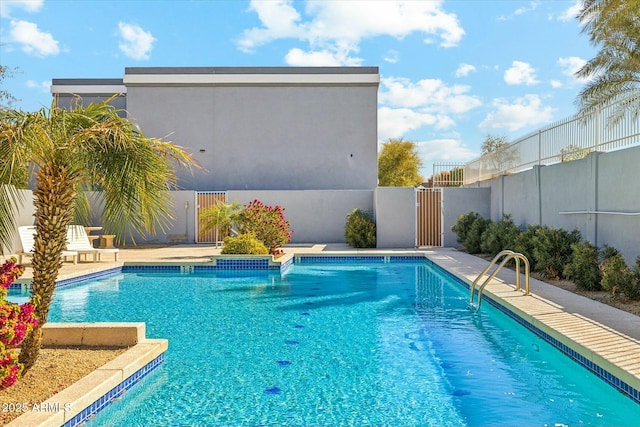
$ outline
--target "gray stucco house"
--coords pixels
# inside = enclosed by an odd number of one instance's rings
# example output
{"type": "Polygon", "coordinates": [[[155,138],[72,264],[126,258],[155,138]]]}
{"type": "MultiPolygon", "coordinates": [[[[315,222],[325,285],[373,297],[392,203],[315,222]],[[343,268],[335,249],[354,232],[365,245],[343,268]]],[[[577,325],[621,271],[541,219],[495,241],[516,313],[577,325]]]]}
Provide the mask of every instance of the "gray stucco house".
{"type": "Polygon", "coordinates": [[[179,185],[186,190],[331,190],[346,189],[371,190],[377,187],[377,97],[379,78],[378,67],[224,67],[146,68],[126,68],[123,79],[53,79],[52,92],[58,99],[58,106],[67,107],[74,95],[82,97],[83,102],[98,101],[120,93],[112,102],[116,107],[126,110],[130,120],[137,123],[146,135],[167,139],[193,153],[203,168],[192,175],[186,172],[179,176],[179,185]]]}
{"type": "MultiPolygon", "coordinates": [[[[347,214],[356,208],[378,215],[379,245],[412,247],[415,243],[415,199],[413,188],[402,189],[401,199],[409,210],[387,212],[394,221],[382,222],[375,206],[386,202],[388,191],[380,193],[377,187],[377,98],[380,79],[378,67],[135,67],[126,68],[122,79],[53,79],[51,91],[60,107],[67,108],[79,95],[82,103],[101,101],[119,93],[110,103],[125,111],[128,118],[139,125],[145,135],[169,140],[191,152],[203,168],[193,172],[179,171],[178,180],[181,190],[174,193],[175,225],[163,236],[152,237],[150,241],[170,241],[172,236],[185,236],[186,241],[205,242],[198,230],[198,212],[202,208],[205,192],[224,191],[226,199],[246,203],[256,198],[270,205],[283,205],[294,231],[292,242],[344,242],[344,226],[347,214]],[[392,226],[385,232],[385,223],[392,226]]],[[[396,206],[398,200],[393,199],[389,206],[396,206]]]]}

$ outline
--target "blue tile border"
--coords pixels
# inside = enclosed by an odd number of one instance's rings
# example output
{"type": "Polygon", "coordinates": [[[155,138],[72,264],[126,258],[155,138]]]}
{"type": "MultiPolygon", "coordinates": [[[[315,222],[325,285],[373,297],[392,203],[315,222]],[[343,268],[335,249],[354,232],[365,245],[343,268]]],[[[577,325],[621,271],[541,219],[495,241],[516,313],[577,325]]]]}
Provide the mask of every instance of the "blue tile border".
{"type": "Polygon", "coordinates": [[[137,371],[90,405],[64,424],[62,427],[74,427],[79,426],[105,408],[111,403],[121,397],[121,395],[138,383],[146,376],[164,362],[164,352],[153,360],[137,371]]]}
{"type": "MultiPolygon", "coordinates": [[[[640,405],[640,390],[634,388],[603,368],[583,356],[579,353],[552,336],[532,324],[528,321],[501,304],[485,293],[484,292],[483,297],[488,303],[514,320],[542,339],[579,364],[614,388],[619,392],[628,397],[636,403],[640,405]]],[[[470,289],[470,285],[451,272],[433,262],[427,259],[430,264],[468,289],[470,289]]]]}
{"type": "Polygon", "coordinates": [[[381,263],[385,262],[385,256],[375,255],[329,255],[323,256],[305,255],[296,256],[296,263],[304,264],[309,263],[325,263],[340,264],[357,262],[360,263],[381,263]]]}
{"type": "Polygon", "coordinates": [[[97,272],[91,273],[78,277],[71,278],[57,281],[56,284],[56,288],[61,288],[66,286],[75,284],[83,281],[93,279],[112,274],[119,273],[122,271],[122,267],[118,267],[110,269],[97,272]]]}
{"type": "Polygon", "coordinates": [[[300,264],[317,263],[325,263],[340,264],[357,262],[360,263],[397,263],[408,262],[425,261],[426,259],[424,255],[410,255],[392,254],[390,255],[361,254],[357,255],[295,255],[295,262],[300,264]]]}

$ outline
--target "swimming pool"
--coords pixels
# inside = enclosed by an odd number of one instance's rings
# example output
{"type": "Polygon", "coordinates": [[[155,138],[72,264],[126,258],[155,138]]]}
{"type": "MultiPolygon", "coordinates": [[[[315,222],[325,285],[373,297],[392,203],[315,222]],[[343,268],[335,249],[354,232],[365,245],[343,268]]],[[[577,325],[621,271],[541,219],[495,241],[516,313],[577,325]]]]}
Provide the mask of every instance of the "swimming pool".
{"type": "Polygon", "coordinates": [[[225,272],[201,274],[128,273],[57,290],[51,312],[50,321],[145,321],[148,336],[170,339],[165,364],[86,425],[95,425],[467,425],[635,425],[640,417],[640,407],[493,307],[485,305],[480,316],[473,316],[467,308],[468,290],[434,266],[424,262],[389,263],[296,264],[284,274],[259,272],[225,272]]]}

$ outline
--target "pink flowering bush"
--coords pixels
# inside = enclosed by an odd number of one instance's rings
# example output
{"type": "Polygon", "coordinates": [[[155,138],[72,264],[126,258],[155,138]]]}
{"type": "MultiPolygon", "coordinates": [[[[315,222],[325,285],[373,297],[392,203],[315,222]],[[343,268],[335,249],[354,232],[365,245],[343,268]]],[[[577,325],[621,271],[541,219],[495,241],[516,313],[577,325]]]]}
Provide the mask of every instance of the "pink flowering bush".
{"type": "Polygon", "coordinates": [[[256,239],[264,243],[271,254],[278,255],[282,254],[282,251],[277,249],[290,241],[293,230],[290,229],[290,225],[284,215],[284,208],[278,205],[274,206],[268,206],[258,200],[254,200],[245,206],[240,216],[238,227],[240,233],[245,234],[252,233],[256,239]]]}
{"type": "Polygon", "coordinates": [[[10,258],[0,268],[0,389],[4,389],[13,385],[18,378],[22,370],[22,364],[18,363],[18,355],[16,349],[22,342],[26,336],[38,322],[34,313],[34,306],[31,302],[20,305],[6,301],[9,286],[24,272],[24,267],[16,263],[16,258],[10,258]]]}

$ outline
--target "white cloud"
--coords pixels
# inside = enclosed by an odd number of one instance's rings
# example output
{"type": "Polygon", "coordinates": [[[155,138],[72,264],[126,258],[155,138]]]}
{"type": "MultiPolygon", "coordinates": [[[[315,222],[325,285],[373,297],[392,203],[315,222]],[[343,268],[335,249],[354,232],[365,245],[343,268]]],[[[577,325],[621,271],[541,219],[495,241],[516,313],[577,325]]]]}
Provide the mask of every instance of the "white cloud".
{"type": "Polygon", "coordinates": [[[251,1],[249,10],[257,13],[258,17],[263,24],[262,28],[252,28],[244,31],[244,37],[238,41],[238,45],[241,50],[245,52],[253,51],[256,47],[281,38],[297,38],[302,36],[304,30],[298,23],[300,16],[289,0],[277,0],[275,1],[251,1]]]}
{"type": "Polygon", "coordinates": [[[562,82],[558,80],[552,80],[550,83],[553,88],[560,88],[564,86],[562,82]]]}
{"type": "Polygon", "coordinates": [[[535,10],[539,6],[539,2],[537,1],[531,1],[528,7],[521,7],[517,9],[514,13],[514,15],[519,15],[535,10]]]}
{"type": "Polygon", "coordinates": [[[449,128],[455,125],[453,115],[461,114],[478,107],[482,104],[479,98],[468,94],[470,86],[458,85],[450,86],[437,79],[424,79],[414,83],[408,79],[402,78],[389,77],[381,79],[381,85],[378,98],[381,105],[378,111],[378,134],[380,139],[399,138],[412,131],[427,125],[439,130],[449,128]]]}
{"type": "Polygon", "coordinates": [[[264,1],[252,0],[249,10],[257,13],[262,25],[245,30],[237,43],[239,49],[245,52],[252,52],[258,47],[278,39],[291,38],[308,43],[310,52],[323,51],[341,53],[328,59],[341,58],[349,62],[351,52],[357,52],[360,40],[381,36],[389,36],[400,39],[410,34],[417,33],[424,35],[427,44],[433,36],[439,37],[441,46],[448,47],[457,45],[465,34],[456,15],[442,10],[442,0],[425,2],[405,1],[334,1],[310,0],[305,3],[305,21],[294,6],[299,4],[290,0],[264,1]]]}
{"type": "Polygon", "coordinates": [[[36,89],[44,93],[50,93],[51,81],[51,80],[44,81],[40,82],[37,82],[33,80],[28,80],[26,83],[27,88],[36,89]]]}
{"type": "Polygon", "coordinates": [[[433,140],[416,142],[417,150],[420,157],[424,162],[443,161],[460,161],[458,162],[468,161],[478,157],[479,154],[468,148],[459,139],[435,139],[433,140]]]}
{"type": "Polygon", "coordinates": [[[512,85],[518,85],[522,84],[527,85],[533,85],[539,83],[536,79],[535,73],[535,69],[529,64],[525,62],[517,61],[513,61],[511,68],[507,69],[504,74],[504,79],[507,84],[512,85]]]}
{"type": "Polygon", "coordinates": [[[556,18],[560,21],[570,21],[575,20],[582,9],[582,0],[575,0],[575,3],[572,5],[556,18]]]}
{"type": "Polygon", "coordinates": [[[588,61],[578,57],[566,57],[558,59],[557,63],[561,68],[563,74],[578,82],[583,82],[588,79],[580,79],[576,78],[575,73],[583,67],[588,61]]]}
{"type": "Polygon", "coordinates": [[[484,120],[480,123],[479,128],[484,130],[491,129],[507,129],[510,131],[515,131],[530,126],[538,125],[550,122],[555,109],[548,106],[543,106],[541,98],[537,95],[533,94],[529,94],[515,100],[515,102],[511,103],[504,99],[494,99],[492,104],[494,108],[493,112],[489,113],[484,120]]]}
{"type": "Polygon", "coordinates": [[[421,112],[407,108],[401,108],[395,109],[387,107],[382,107],[378,109],[378,139],[382,140],[386,140],[390,138],[401,138],[409,132],[420,128],[426,125],[433,126],[437,129],[442,129],[455,125],[452,119],[446,116],[421,112]]]}
{"type": "Polygon", "coordinates": [[[531,1],[528,6],[524,6],[517,9],[510,15],[502,15],[495,18],[499,21],[506,21],[514,18],[515,16],[524,14],[532,11],[537,9],[540,3],[539,1],[531,1]]]}
{"type": "Polygon", "coordinates": [[[383,60],[386,62],[396,64],[399,60],[399,52],[395,50],[389,50],[385,56],[384,55],[383,60]]]}
{"type": "Polygon", "coordinates": [[[58,45],[58,41],[55,40],[50,33],[41,31],[35,23],[19,20],[11,20],[10,39],[15,42],[21,45],[21,49],[26,53],[42,57],[50,55],[57,55],[60,51],[58,45]]]}
{"type": "Polygon", "coordinates": [[[339,66],[343,65],[356,66],[362,63],[362,59],[346,57],[339,52],[332,52],[328,50],[312,51],[306,52],[298,48],[294,48],[289,51],[285,57],[285,61],[288,65],[295,66],[339,66]]]}
{"type": "Polygon", "coordinates": [[[10,17],[11,11],[13,9],[21,9],[27,12],[31,13],[39,11],[41,9],[44,0],[2,0],[0,3],[0,17],[6,18],[10,17]]]}
{"type": "Polygon", "coordinates": [[[468,75],[472,72],[476,72],[476,67],[470,64],[462,63],[457,69],[455,73],[456,78],[457,77],[464,77],[468,75]]]}
{"type": "Polygon", "coordinates": [[[455,85],[449,86],[439,79],[424,79],[414,83],[407,79],[390,77],[381,79],[381,89],[379,93],[379,103],[396,107],[419,108],[423,111],[441,114],[458,114],[466,112],[481,105],[480,99],[468,94],[470,87],[465,85],[455,85]]]}
{"type": "Polygon", "coordinates": [[[149,31],[147,32],[137,25],[130,24],[119,22],[118,26],[121,39],[122,39],[118,46],[124,54],[132,59],[141,60],[149,59],[149,55],[154,43],[156,40],[149,31]]]}

